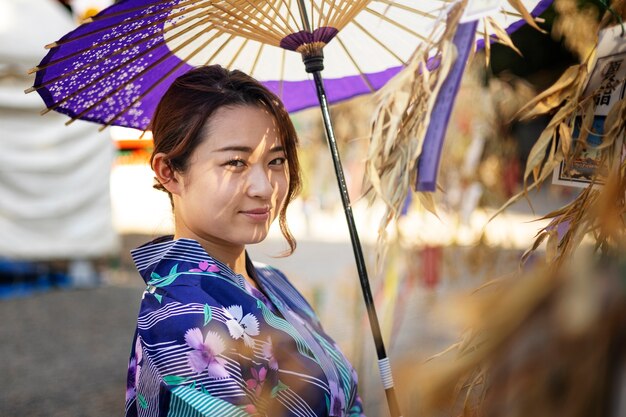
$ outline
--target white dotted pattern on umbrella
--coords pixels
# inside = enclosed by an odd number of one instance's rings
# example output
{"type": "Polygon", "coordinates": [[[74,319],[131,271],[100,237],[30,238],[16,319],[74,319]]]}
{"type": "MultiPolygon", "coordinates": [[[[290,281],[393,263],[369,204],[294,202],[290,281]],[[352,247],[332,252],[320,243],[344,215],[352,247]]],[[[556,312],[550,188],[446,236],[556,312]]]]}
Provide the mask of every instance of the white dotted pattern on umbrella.
{"type": "MultiPolygon", "coordinates": [[[[49,109],[69,115],[73,119],[83,119],[103,123],[145,129],[160,98],[176,77],[197,65],[220,64],[230,69],[240,69],[252,75],[281,97],[290,112],[317,104],[315,89],[297,51],[324,45],[325,63],[324,75],[329,102],[335,102],[378,89],[397,73],[425,39],[436,38],[444,26],[445,11],[456,3],[444,0],[254,0],[125,0],[117,3],[53,44],[49,53],[35,69],[37,76],[32,91],[37,90],[49,109]],[[309,25],[303,25],[298,4],[305,4],[309,25]]],[[[507,2],[495,18],[503,26],[519,21],[520,17],[507,2]]],[[[528,10],[547,0],[522,0],[528,10]]]]}

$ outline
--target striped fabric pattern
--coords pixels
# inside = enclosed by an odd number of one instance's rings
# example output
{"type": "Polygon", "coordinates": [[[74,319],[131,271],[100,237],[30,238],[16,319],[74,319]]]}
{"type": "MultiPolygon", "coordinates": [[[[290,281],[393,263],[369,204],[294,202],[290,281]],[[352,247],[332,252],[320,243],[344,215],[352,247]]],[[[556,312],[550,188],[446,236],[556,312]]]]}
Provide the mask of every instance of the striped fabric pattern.
{"type": "Polygon", "coordinates": [[[232,417],[245,417],[250,415],[241,408],[233,405],[225,401],[207,394],[202,393],[184,386],[178,386],[172,389],[172,393],[169,411],[166,417],[200,417],[209,416],[232,417]]]}
{"type": "Polygon", "coordinates": [[[214,259],[194,240],[161,238],[131,252],[140,275],[149,286],[143,295],[129,365],[126,408],[126,417],[274,416],[289,417],[362,416],[362,408],[357,393],[355,372],[329,336],[323,331],[315,314],[307,302],[280,271],[248,260],[248,272],[255,276],[260,292],[247,285],[243,276],[236,274],[226,265],[214,259]]]}

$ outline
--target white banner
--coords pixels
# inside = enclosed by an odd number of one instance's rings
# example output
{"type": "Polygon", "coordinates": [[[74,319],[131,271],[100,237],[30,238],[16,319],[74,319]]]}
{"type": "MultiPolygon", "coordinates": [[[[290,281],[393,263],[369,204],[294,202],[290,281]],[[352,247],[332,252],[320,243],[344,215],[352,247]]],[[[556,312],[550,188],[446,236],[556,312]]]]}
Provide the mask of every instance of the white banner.
{"type": "Polygon", "coordinates": [[[26,76],[26,70],[36,65],[45,54],[44,45],[57,39],[75,25],[71,16],[54,0],[1,0],[0,5],[0,139],[2,152],[0,152],[0,257],[49,260],[97,257],[112,253],[117,247],[118,241],[112,225],[109,180],[115,149],[108,133],[98,133],[98,125],[78,121],[70,126],[63,125],[68,118],[55,113],[42,116],[38,112],[46,106],[36,93],[24,94],[24,90],[32,84],[33,78],[26,76]]]}

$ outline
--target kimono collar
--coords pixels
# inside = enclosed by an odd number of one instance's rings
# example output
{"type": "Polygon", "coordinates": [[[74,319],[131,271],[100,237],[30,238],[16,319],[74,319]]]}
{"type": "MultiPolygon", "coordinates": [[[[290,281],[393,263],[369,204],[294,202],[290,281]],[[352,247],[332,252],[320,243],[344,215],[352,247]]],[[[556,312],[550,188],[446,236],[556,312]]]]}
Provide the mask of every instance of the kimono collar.
{"type": "MultiPolygon", "coordinates": [[[[152,272],[159,272],[163,273],[168,271],[159,271],[160,266],[167,267],[171,266],[172,262],[181,263],[187,263],[190,267],[187,269],[198,268],[198,264],[214,264],[219,269],[219,273],[224,276],[238,283],[242,277],[234,272],[229,266],[210,256],[198,242],[192,239],[184,238],[174,240],[172,235],[160,237],[137,248],[131,251],[131,256],[135,264],[140,275],[147,284],[150,281],[152,272]]],[[[250,262],[246,252],[246,262],[250,262]]]]}

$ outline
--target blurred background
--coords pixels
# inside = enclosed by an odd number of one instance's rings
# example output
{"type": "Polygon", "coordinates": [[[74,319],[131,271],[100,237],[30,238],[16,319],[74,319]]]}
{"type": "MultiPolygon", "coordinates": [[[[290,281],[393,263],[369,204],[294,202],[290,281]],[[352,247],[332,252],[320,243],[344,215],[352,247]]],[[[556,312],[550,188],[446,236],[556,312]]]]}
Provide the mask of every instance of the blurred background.
{"type": "MultiPolygon", "coordinates": [[[[0,307],[0,416],[109,416],[122,415],[128,355],[143,285],[129,257],[129,250],[160,235],[172,233],[171,209],[166,194],[153,189],[153,176],[148,164],[151,147],[150,134],[114,127],[99,133],[97,125],[79,121],[65,127],[66,117],[53,113],[39,116],[44,106],[39,97],[22,93],[33,82],[26,72],[44,56],[43,46],[59,37],[111,2],[104,0],[0,1],[0,307]]],[[[460,297],[488,282],[517,273],[521,257],[550,220],[536,220],[575,199],[582,189],[546,184],[489,222],[490,215],[520,190],[528,152],[550,119],[542,116],[523,123],[513,117],[522,106],[553,83],[577,59],[561,42],[525,26],[512,36],[522,56],[501,45],[492,45],[489,66],[479,52],[468,65],[448,130],[440,171],[440,190],[435,196],[437,215],[425,210],[416,199],[408,201],[382,265],[376,265],[379,222],[383,212],[380,202],[369,205],[361,196],[374,98],[368,95],[332,107],[332,111],[359,232],[369,264],[368,271],[404,414],[417,416],[422,396],[438,397],[432,393],[413,394],[417,385],[426,386],[450,369],[427,360],[463,338],[469,316],[476,320],[490,315],[490,310],[466,309],[460,297]]],[[[291,206],[288,219],[299,249],[290,257],[278,256],[287,246],[277,227],[263,243],[248,248],[252,258],[281,268],[315,308],[326,327],[358,370],[362,398],[368,416],[384,416],[387,412],[348,234],[319,114],[316,108],[292,116],[301,139],[301,158],[305,182],[302,194],[291,206]]],[[[454,400],[424,415],[449,415],[454,400]]],[[[542,15],[547,28],[555,17],[552,7],[542,15]]],[[[527,259],[525,269],[544,260],[535,253],[527,259]]],[[[581,415],[608,415],[625,410],[623,401],[606,413],[581,415]]],[[[617,385],[626,399],[623,374],[617,385]]],[[[550,415],[580,415],[561,410],[550,415]]],[[[622,323],[620,314],[611,319],[622,323]]]]}

